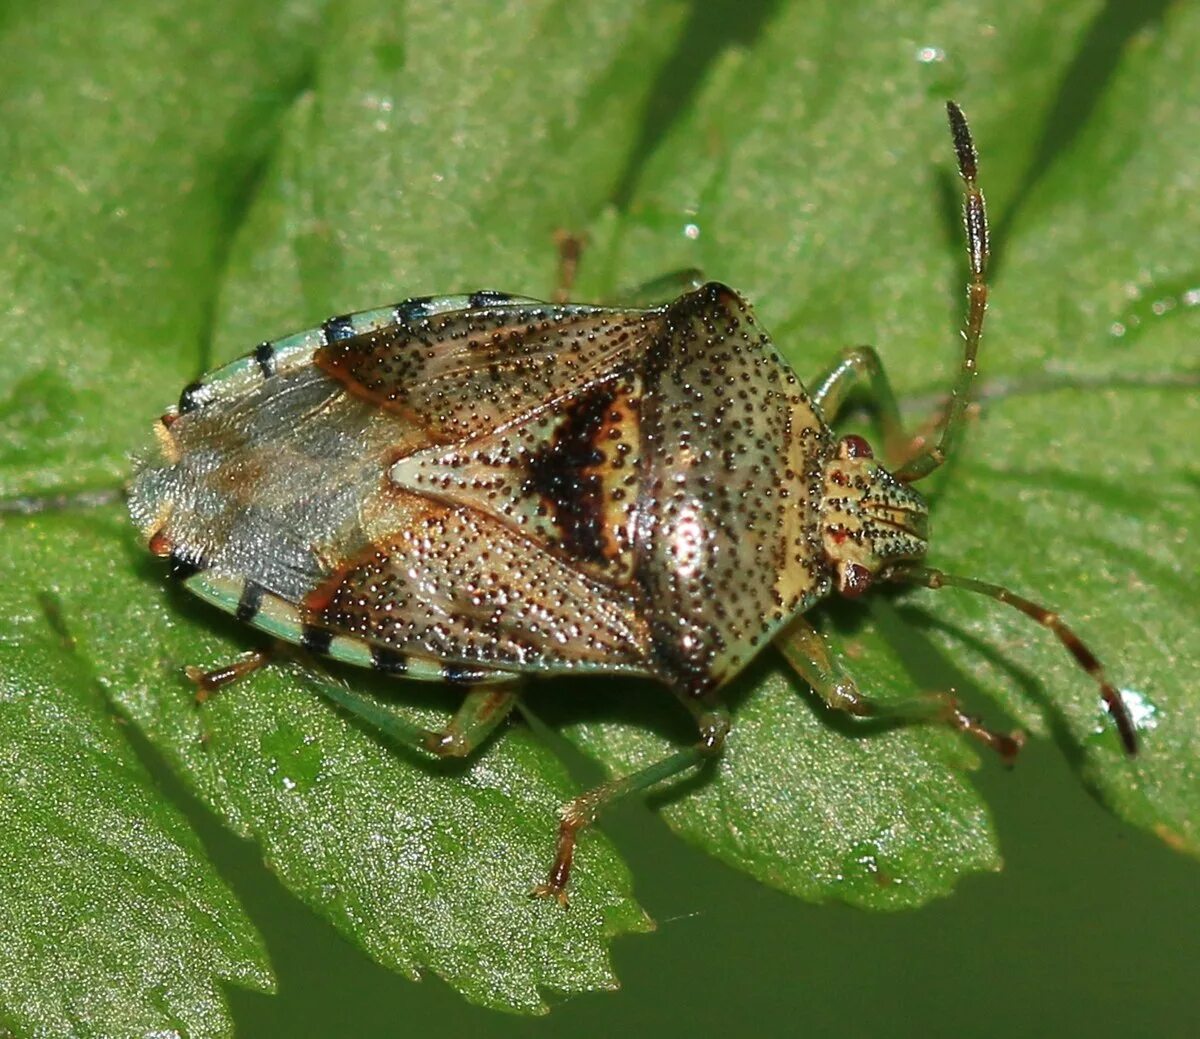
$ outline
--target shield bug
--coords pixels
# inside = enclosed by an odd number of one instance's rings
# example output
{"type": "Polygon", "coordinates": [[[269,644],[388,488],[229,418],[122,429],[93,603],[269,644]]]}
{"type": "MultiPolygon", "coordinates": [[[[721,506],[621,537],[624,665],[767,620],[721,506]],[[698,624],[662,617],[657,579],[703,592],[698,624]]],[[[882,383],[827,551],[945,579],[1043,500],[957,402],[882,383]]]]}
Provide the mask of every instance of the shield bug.
{"type": "MultiPolygon", "coordinates": [[[[1127,752],[1136,752],[1133,724],[1095,657],[1056,614],[1003,588],[927,567],[928,508],[914,485],[944,463],[963,427],[986,308],[987,223],[970,132],[953,102],[947,108],[962,181],[969,273],[964,355],[950,400],[927,442],[908,438],[879,356],[869,346],[848,350],[806,391],[741,296],[720,283],[703,284],[662,305],[642,308],[550,303],[491,291],[407,300],[395,306],[332,318],[319,327],[269,343],[188,386],[156,425],[157,450],[138,464],[129,495],[130,512],[152,552],[169,558],[188,590],[275,638],[346,663],[466,687],[465,701],[443,731],[412,728],[344,686],[326,691],[391,735],[437,755],[466,755],[506,717],[527,677],[587,673],[643,676],[660,681],[687,706],[700,728],[696,744],[578,797],[563,808],[554,865],[536,893],[564,900],[577,834],[606,803],[697,765],[720,749],[730,726],[720,689],[770,642],[830,706],[857,715],[949,723],[1011,758],[1021,742],[965,715],[950,695],[938,693],[883,706],[862,695],[803,614],[831,593],[853,598],[882,582],[963,588],[1007,603],[1051,630],[1097,683],[1127,752]],[[836,437],[829,426],[853,386],[866,380],[881,414],[886,466],[859,435],[836,437]]],[[[263,663],[260,654],[227,668],[193,676],[205,692],[263,663]]]]}

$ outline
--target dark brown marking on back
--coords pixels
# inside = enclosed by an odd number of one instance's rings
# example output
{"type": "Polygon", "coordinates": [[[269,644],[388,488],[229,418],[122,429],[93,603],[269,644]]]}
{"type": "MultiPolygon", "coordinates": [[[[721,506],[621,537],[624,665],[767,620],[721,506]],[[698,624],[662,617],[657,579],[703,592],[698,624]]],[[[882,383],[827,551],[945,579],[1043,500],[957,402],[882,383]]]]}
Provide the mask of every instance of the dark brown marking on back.
{"type": "Polygon", "coordinates": [[[564,412],[565,418],[548,444],[531,455],[526,464],[525,493],[539,495],[551,511],[560,533],[562,547],[573,555],[592,562],[603,563],[608,560],[604,538],[605,506],[602,479],[598,471],[606,458],[597,441],[606,427],[606,417],[617,396],[611,386],[603,385],[574,400],[564,412]]]}

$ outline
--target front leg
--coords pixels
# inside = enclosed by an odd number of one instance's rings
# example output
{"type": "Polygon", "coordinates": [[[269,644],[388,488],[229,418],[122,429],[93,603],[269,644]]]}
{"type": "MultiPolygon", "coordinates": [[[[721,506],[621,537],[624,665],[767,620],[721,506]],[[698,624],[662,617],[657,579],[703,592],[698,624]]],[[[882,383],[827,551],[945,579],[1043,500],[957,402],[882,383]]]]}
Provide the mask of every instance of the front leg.
{"type": "Polygon", "coordinates": [[[881,359],[873,347],[864,345],[845,349],[831,368],[813,384],[812,400],[821,410],[827,422],[832,423],[853,389],[865,381],[869,385],[870,398],[876,407],[884,436],[885,460],[892,466],[900,464],[912,453],[913,439],[905,433],[895,396],[881,359]]]}
{"type": "Polygon", "coordinates": [[[955,697],[945,692],[926,693],[893,703],[881,703],[863,695],[852,678],[833,654],[823,636],[804,617],[798,617],[776,638],[776,644],[789,664],[812,688],[828,706],[858,718],[892,719],[904,723],[941,722],[970,735],[997,752],[1006,763],[1011,763],[1023,745],[1024,737],[1019,731],[1007,735],[992,729],[962,712],[955,697]]]}

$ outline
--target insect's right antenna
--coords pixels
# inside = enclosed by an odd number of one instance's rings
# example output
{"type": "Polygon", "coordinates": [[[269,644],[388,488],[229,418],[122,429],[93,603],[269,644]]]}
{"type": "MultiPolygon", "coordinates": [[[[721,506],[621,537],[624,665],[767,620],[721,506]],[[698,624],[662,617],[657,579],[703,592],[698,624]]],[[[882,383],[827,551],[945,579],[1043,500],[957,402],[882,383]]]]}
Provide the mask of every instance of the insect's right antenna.
{"type": "Polygon", "coordinates": [[[989,597],[1014,608],[1052,632],[1078,663],[1098,684],[1103,701],[1116,726],[1125,752],[1131,756],[1137,755],[1138,746],[1135,725],[1118,691],[1109,680],[1099,660],[1076,633],[1054,612],[1001,586],[971,578],[962,577],[924,566],[908,565],[895,568],[888,579],[907,582],[936,590],[951,586],[989,597]]]}
{"type": "Polygon", "coordinates": [[[942,465],[951,453],[961,431],[973,381],[976,374],[976,359],[983,328],[988,294],[986,271],[989,254],[989,234],[984,196],[977,183],[977,153],[963,112],[955,102],[947,101],[947,112],[964,188],[963,218],[967,241],[969,262],[968,311],[962,334],[965,344],[963,359],[936,444],[926,449],[899,468],[894,474],[900,481],[911,482],[923,478],[942,465]]]}

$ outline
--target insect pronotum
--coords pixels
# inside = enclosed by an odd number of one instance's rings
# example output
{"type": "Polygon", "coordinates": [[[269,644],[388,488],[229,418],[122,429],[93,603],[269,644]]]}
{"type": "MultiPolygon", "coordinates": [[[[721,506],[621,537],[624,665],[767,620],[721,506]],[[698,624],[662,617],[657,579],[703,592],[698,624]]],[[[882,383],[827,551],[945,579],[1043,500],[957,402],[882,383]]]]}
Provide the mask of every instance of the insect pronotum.
{"type": "MultiPolygon", "coordinates": [[[[928,506],[913,485],[939,467],[960,439],[987,302],[988,228],[972,139],[959,107],[947,105],[963,188],[969,276],[963,359],[948,406],[928,441],[906,435],[881,360],[870,346],[847,349],[807,392],[738,293],[710,282],[652,308],[551,303],[494,292],[410,299],[391,307],[331,318],[320,327],[270,342],[188,386],[154,426],[157,447],[136,465],[129,508],[151,551],[168,558],[188,590],[274,637],[345,663],[465,687],[465,701],[444,730],[421,730],[340,684],[325,692],[393,737],[440,756],[469,754],[512,710],[520,681],[532,676],[589,673],[646,676],[669,688],[696,717],[698,741],[654,764],[581,795],[563,807],[554,864],[535,893],[565,900],[577,835],[607,803],[697,765],[720,750],[731,723],[720,701],[722,687],[770,642],[829,705],[854,715],[945,722],[1012,758],[1021,742],[968,717],[946,692],[880,705],[862,694],[803,614],[832,592],[855,598],[882,581],[959,588],[1008,603],[1051,631],[1097,683],[1127,752],[1136,752],[1134,726],[1095,656],[1055,613],[1001,587],[926,566],[928,506]],[[835,437],[829,426],[853,386],[866,380],[881,416],[886,466],[859,435],[835,437]]],[[[192,674],[204,694],[266,662],[262,652],[225,668],[192,674]]]]}

